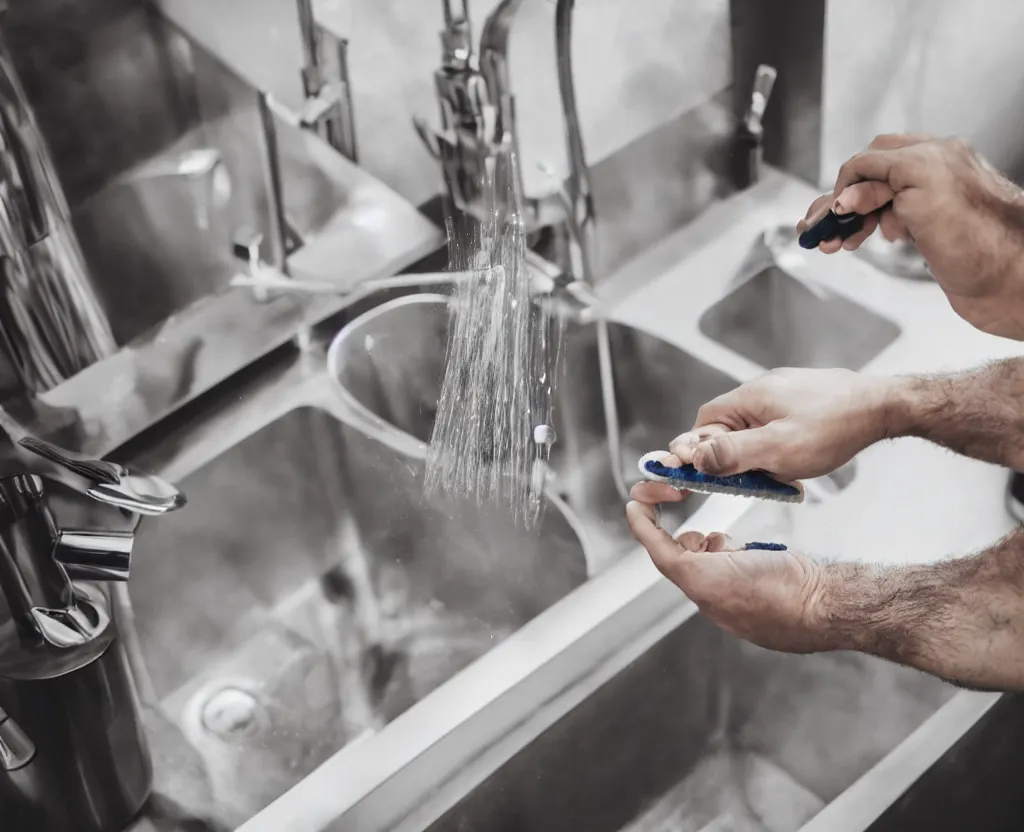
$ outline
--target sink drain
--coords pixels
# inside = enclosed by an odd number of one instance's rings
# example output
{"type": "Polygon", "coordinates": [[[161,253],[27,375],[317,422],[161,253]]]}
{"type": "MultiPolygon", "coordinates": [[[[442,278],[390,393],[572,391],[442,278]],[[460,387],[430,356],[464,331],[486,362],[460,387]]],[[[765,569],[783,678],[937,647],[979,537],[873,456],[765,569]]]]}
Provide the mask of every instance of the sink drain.
{"type": "Polygon", "coordinates": [[[214,692],[204,703],[201,710],[201,722],[204,729],[209,733],[225,741],[237,740],[253,736],[260,731],[266,721],[263,707],[254,695],[237,687],[227,687],[214,692]]]}

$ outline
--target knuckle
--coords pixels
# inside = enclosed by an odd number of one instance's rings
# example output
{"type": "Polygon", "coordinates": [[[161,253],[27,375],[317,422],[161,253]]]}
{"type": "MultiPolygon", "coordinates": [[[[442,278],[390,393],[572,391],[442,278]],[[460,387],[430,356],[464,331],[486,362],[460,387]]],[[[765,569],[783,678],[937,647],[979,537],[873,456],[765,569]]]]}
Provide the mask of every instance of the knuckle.
{"type": "Polygon", "coordinates": [[[876,135],[868,145],[869,149],[882,149],[891,147],[900,142],[902,138],[901,134],[891,133],[882,133],[876,135]]]}
{"type": "Polygon", "coordinates": [[[950,149],[960,155],[968,155],[971,151],[971,145],[965,138],[958,136],[950,138],[949,143],[950,149]]]}
{"type": "Polygon", "coordinates": [[[699,407],[696,416],[696,425],[702,425],[707,424],[711,413],[717,400],[714,400],[699,407]]]}

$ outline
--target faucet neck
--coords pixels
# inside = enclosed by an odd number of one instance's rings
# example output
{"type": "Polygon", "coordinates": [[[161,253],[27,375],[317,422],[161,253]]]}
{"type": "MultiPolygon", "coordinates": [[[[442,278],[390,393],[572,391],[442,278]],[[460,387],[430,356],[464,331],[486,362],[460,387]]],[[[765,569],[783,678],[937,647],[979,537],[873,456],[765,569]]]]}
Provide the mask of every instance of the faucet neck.
{"type": "Polygon", "coordinates": [[[595,219],[591,185],[577,110],[571,60],[573,0],[558,0],[556,11],[557,72],[563,112],[570,175],[567,182],[555,181],[553,192],[542,200],[527,200],[524,191],[517,136],[515,99],[511,89],[508,58],[511,29],[523,0],[502,0],[486,20],[481,37],[479,64],[473,60],[468,10],[452,10],[452,0],[444,0],[446,28],[442,36],[444,51],[441,67],[434,76],[441,110],[442,130],[433,132],[421,119],[415,124],[427,148],[441,164],[451,205],[479,222],[487,222],[493,207],[488,194],[488,171],[506,167],[515,192],[528,203],[530,231],[549,225],[557,229],[561,264],[577,280],[592,284],[595,219]]]}

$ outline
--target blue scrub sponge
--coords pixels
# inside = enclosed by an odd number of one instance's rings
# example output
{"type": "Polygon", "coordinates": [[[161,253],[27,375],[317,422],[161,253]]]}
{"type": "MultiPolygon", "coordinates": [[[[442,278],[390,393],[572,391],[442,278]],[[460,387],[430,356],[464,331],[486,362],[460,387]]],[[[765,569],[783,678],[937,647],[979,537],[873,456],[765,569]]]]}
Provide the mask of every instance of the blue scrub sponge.
{"type": "Polygon", "coordinates": [[[761,471],[750,471],[734,475],[716,476],[700,472],[692,464],[670,469],[659,461],[669,454],[665,451],[655,451],[644,455],[639,462],[639,469],[646,479],[665,483],[677,489],[710,494],[717,493],[800,504],[805,497],[801,488],[782,482],[761,471]]]}

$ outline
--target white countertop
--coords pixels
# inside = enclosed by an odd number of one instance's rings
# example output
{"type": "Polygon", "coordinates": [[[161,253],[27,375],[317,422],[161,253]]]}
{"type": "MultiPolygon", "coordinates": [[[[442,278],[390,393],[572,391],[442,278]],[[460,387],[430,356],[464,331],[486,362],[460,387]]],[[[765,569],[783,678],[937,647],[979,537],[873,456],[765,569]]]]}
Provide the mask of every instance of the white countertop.
{"type": "MultiPolygon", "coordinates": [[[[981,548],[1015,527],[1003,504],[1008,473],[998,467],[967,459],[918,439],[904,439],[871,447],[857,458],[857,478],[838,496],[821,504],[790,507],[794,524],[787,542],[811,554],[838,558],[887,562],[924,562],[981,548]]],[[[742,381],[757,376],[765,370],[702,335],[697,319],[726,292],[726,283],[737,272],[757,236],[766,228],[794,224],[816,194],[808,185],[771,172],[758,186],[714,207],[690,225],[625,266],[601,289],[615,318],[661,336],[742,381]]],[[[797,265],[785,264],[788,270],[840,293],[898,323],[902,334],[863,369],[872,374],[923,373],[971,368],[995,359],[1024,354],[1024,344],[980,333],[954,314],[937,285],[886,276],[852,254],[825,255],[809,251],[797,265]]],[[[788,510],[771,505],[756,508],[761,516],[788,510]]]]}

